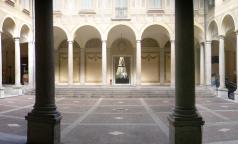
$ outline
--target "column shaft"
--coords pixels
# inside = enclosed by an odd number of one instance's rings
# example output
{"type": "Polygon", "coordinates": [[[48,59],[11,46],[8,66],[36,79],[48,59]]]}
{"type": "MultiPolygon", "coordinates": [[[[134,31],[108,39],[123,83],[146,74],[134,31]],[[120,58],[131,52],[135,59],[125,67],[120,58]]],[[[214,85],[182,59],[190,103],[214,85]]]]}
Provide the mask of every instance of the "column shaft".
{"type": "MultiPolygon", "coordinates": [[[[237,83],[237,88],[238,88],[238,31],[236,31],[236,83],[237,83]]],[[[238,90],[235,90],[238,91],[238,90]]],[[[236,92],[236,93],[238,93],[236,92]]]]}
{"type": "Polygon", "coordinates": [[[211,41],[206,41],[205,54],[205,70],[206,74],[205,78],[206,80],[206,84],[207,86],[211,86],[211,41]]]}
{"type": "Polygon", "coordinates": [[[33,61],[34,56],[33,52],[34,52],[33,42],[28,42],[28,83],[30,87],[33,87],[33,78],[34,80],[33,76],[34,78],[33,71],[33,67],[34,59],[33,61]]]}
{"type": "Polygon", "coordinates": [[[202,42],[200,45],[200,85],[204,85],[204,57],[205,59],[204,54],[204,45],[202,42]]]}
{"type": "Polygon", "coordinates": [[[71,85],[73,84],[73,41],[68,41],[68,84],[71,85]]]}
{"type": "Polygon", "coordinates": [[[81,48],[80,51],[80,81],[81,85],[84,85],[85,83],[85,48],[81,48]]]}
{"type": "Polygon", "coordinates": [[[225,88],[225,58],[224,60],[225,56],[224,43],[224,36],[220,36],[219,39],[219,71],[220,85],[219,89],[221,89],[225,88]]]}
{"type": "Polygon", "coordinates": [[[165,69],[164,65],[165,63],[164,59],[165,51],[164,53],[164,48],[161,48],[160,51],[160,84],[164,84],[165,74],[165,70],[164,67],[165,69]]]}
{"type": "MultiPolygon", "coordinates": [[[[1,92],[2,84],[2,76],[3,78],[2,71],[2,64],[3,66],[2,59],[2,41],[1,36],[2,38],[2,34],[0,31],[0,90],[1,92]]],[[[1,98],[1,94],[0,96],[1,98]]]]}
{"type": "Polygon", "coordinates": [[[141,85],[141,40],[137,40],[137,42],[136,47],[137,45],[136,50],[136,85],[141,85]]]}
{"type": "Polygon", "coordinates": [[[0,32],[0,98],[4,96],[4,88],[2,86],[2,76],[3,78],[2,71],[2,64],[3,66],[2,59],[2,41],[1,36],[2,38],[2,32],[0,32]]]}
{"type": "Polygon", "coordinates": [[[174,87],[175,85],[175,41],[173,40],[171,40],[171,86],[174,87]]]}
{"type": "Polygon", "coordinates": [[[60,126],[61,114],[57,110],[55,103],[55,84],[54,59],[53,36],[53,0],[35,0],[35,44],[36,52],[35,56],[36,72],[36,88],[35,103],[32,111],[26,116],[27,122],[27,143],[41,144],[46,143],[56,144],[60,144],[60,126]]]}
{"type": "Polygon", "coordinates": [[[20,59],[20,38],[15,38],[15,84],[16,86],[20,86],[21,85],[20,81],[21,77],[21,72],[20,67],[21,69],[20,64],[21,60],[20,59]]]}
{"type": "Polygon", "coordinates": [[[107,53],[106,40],[103,40],[102,43],[102,85],[106,85],[107,83],[107,53]]]}

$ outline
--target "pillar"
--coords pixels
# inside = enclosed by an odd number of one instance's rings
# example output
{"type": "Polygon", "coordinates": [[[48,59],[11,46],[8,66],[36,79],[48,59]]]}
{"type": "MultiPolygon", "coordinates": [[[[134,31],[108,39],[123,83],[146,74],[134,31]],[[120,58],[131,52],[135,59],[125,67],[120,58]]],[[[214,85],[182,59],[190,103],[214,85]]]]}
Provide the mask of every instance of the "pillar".
{"type": "Polygon", "coordinates": [[[204,58],[205,60],[204,53],[204,43],[201,43],[200,46],[200,85],[204,85],[204,58]]]}
{"type": "Polygon", "coordinates": [[[175,64],[176,68],[175,95],[175,107],[173,111],[169,116],[169,144],[202,144],[202,126],[204,123],[201,116],[197,112],[195,104],[195,72],[194,59],[195,61],[194,54],[194,25],[193,4],[193,0],[175,0],[175,31],[176,37],[175,35],[176,43],[175,41],[176,50],[175,48],[176,56],[176,60],[175,64]]]}
{"type": "Polygon", "coordinates": [[[205,76],[206,84],[207,86],[211,86],[211,56],[212,58],[211,53],[211,43],[213,42],[209,41],[206,41],[205,52],[205,72],[206,72],[205,76]]]}
{"type": "Polygon", "coordinates": [[[20,59],[20,39],[21,38],[17,37],[15,39],[14,37],[15,43],[15,85],[16,87],[20,87],[21,83],[20,82],[21,78],[21,74],[20,67],[21,69],[20,64],[21,60],[20,59]]]}
{"type": "Polygon", "coordinates": [[[31,42],[28,42],[28,85],[33,88],[34,74],[33,75],[34,69],[33,71],[34,67],[33,69],[34,63],[33,65],[34,61],[34,48],[32,40],[31,42]]]}
{"type": "Polygon", "coordinates": [[[80,51],[80,84],[83,85],[85,84],[85,48],[81,48],[80,51]]]}
{"type": "Polygon", "coordinates": [[[175,41],[173,40],[171,40],[171,87],[174,87],[175,85],[175,41]]]}
{"type": "MultiPolygon", "coordinates": [[[[238,88],[238,31],[236,31],[236,80],[237,88],[238,88]]],[[[235,97],[235,101],[238,101],[238,89],[237,90],[236,88],[235,97]]]]}
{"type": "Polygon", "coordinates": [[[106,85],[107,83],[107,53],[106,40],[102,40],[102,85],[106,85]]]}
{"type": "Polygon", "coordinates": [[[224,60],[225,56],[224,41],[224,36],[220,35],[222,36],[219,36],[219,73],[220,85],[219,89],[224,89],[225,87],[225,58],[224,60]]]}
{"type": "Polygon", "coordinates": [[[164,50],[164,48],[161,48],[160,51],[160,84],[164,84],[165,72],[165,67],[164,66],[165,62],[164,53],[165,55],[164,50]]]}
{"type": "Polygon", "coordinates": [[[0,32],[0,98],[4,96],[4,89],[2,85],[2,76],[3,78],[2,71],[2,39],[1,38],[2,32],[0,32]]]}
{"type": "Polygon", "coordinates": [[[141,85],[141,40],[137,40],[136,43],[136,85],[141,85]]]}
{"type": "Polygon", "coordinates": [[[73,41],[68,41],[68,85],[72,85],[73,83],[73,41]]]}
{"type": "Polygon", "coordinates": [[[36,88],[35,103],[32,111],[28,113],[26,117],[27,123],[27,144],[60,144],[60,126],[61,114],[57,110],[55,103],[55,94],[54,59],[53,36],[53,4],[52,0],[35,0],[35,43],[36,51],[35,49],[36,61],[36,88]]]}

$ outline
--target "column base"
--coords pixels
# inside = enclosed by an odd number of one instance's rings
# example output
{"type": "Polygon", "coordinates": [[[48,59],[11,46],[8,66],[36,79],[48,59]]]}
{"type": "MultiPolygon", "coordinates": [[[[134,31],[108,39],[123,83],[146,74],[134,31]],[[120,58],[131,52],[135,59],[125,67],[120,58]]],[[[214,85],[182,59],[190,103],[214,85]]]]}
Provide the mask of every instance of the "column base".
{"type": "Polygon", "coordinates": [[[14,88],[17,92],[18,95],[23,95],[23,93],[22,86],[20,85],[15,85],[14,88]]]}
{"type": "Polygon", "coordinates": [[[235,102],[238,102],[238,91],[237,91],[235,92],[234,93],[235,97],[234,98],[235,102]]]}
{"type": "Polygon", "coordinates": [[[225,88],[218,88],[218,97],[225,99],[228,99],[228,90],[225,88]]]}
{"type": "Polygon", "coordinates": [[[0,98],[3,98],[4,96],[4,88],[2,87],[0,87],[0,98]]]}
{"type": "Polygon", "coordinates": [[[204,124],[204,122],[202,118],[199,114],[195,114],[193,118],[193,115],[187,115],[190,117],[180,117],[172,114],[168,116],[169,124],[169,144],[202,144],[202,127],[204,124]]]}
{"type": "Polygon", "coordinates": [[[26,116],[27,124],[27,144],[60,144],[60,122],[62,117],[61,116],[59,112],[50,113],[46,114],[39,114],[35,112],[34,113],[34,110],[26,116]]]}

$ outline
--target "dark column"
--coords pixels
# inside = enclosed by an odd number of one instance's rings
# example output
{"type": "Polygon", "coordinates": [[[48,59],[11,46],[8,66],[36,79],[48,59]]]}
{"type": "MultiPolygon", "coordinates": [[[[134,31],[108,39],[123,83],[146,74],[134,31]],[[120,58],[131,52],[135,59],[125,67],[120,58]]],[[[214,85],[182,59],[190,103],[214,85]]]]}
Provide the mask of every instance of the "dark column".
{"type": "Polygon", "coordinates": [[[170,144],[202,144],[202,126],[204,123],[201,116],[198,113],[195,106],[195,77],[194,48],[194,27],[193,4],[193,0],[175,0],[175,31],[176,35],[175,38],[176,68],[176,79],[175,83],[176,91],[176,96],[175,107],[173,113],[169,116],[170,128],[170,133],[169,138],[170,144]]]}
{"type": "Polygon", "coordinates": [[[55,103],[55,94],[54,65],[53,37],[53,11],[52,4],[53,4],[52,0],[35,0],[35,45],[36,53],[35,51],[36,81],[36,89],[35,104],[33,110],[25,117],[28,123],[27,134],[27,144],[60,144],[60,124],[61,116],[59,112],[57,111],[55,103]]]}

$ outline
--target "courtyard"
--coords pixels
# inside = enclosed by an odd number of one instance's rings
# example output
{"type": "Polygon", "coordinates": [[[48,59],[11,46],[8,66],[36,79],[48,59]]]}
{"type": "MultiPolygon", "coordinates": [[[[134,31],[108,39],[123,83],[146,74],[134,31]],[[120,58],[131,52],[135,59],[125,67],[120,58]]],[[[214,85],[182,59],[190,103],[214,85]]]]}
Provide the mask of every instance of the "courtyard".
{"type": "MultiPolygon", "coordinates": [[[[174,98],[169,98],[165,97],[161,98],[91,98],[69,97],[58,96],[56,99],[57,106],[63,117],[61,123],[61,140],[63,144],[168,144],[169,128],[167,117],[171,112],[174,102],[174,98]]],[[[199,97],[197,100],[197,107],[205,122],[203,129],[203,144],[238,144],[238,104],[231,101],[225,100],[215,97],[199,97]]],[[[0,144],[22,144],[26,143],[27,129],[27,122],[24,118],[30,110],[31,112],[34,102],[34,97],[31,95],[26,95],[22,96],[12,97],[0,99],[0,144]]]]}

